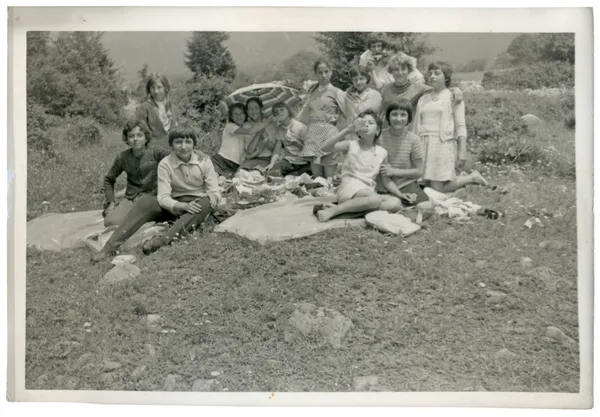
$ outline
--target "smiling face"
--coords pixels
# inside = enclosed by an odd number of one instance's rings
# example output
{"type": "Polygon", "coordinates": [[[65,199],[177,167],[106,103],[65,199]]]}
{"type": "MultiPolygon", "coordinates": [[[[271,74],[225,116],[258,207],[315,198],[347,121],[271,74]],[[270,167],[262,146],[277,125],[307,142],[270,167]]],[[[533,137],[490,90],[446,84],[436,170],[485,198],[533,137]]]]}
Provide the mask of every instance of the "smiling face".
{"type": "Polygon", "coordinates": [[[284,107],[279,107],[274,110],[274,117],[275,123],[279,126],[285,126],[289,122],[290,116],[288,110],[284,107]]]}
{"type": "Polygon", "coordinates": [[[262,120],[262,113],[261,109],[259,105],[256,101],[250,101],[247,105],[247,109],[249,118],[254,122],[258,122],[262,120]]]}
{"type": "Polygon", "coordinates": [[[435,89],[442,89],[446,87],[446,79],[444,74],[442,70],[438,68],[439,69],[431,69],[428,74],[428,84],[435,89]]]}
{"type": "Polygon", "coordinates": [[[315,74],[317,78],[320,85],[325,85],[329,83],[332,74],[331,69],[326,65],[328,64],[320,63],[316,69],[315,74]]]}
{"type": "Polygon", "coordinates": [[[366,89],[368,80],[366,79],[368,78],[363,75],[357,75],[352,78],[352,83],[354,87],[359,93],[365,90],[366,89]]]}
{"type": "Polygon", "coordinates": [[[407,111],[403,109],[398,109],[390,112],[389,117],[389,122],[391,127],[398,129],[405,127],[408,123],[409,115],[407,111]]]}
{"type": "Polygon", "coordinates": [[[144,133],[139,126],[137,126],[127,133],[127,144],[135,151],[141,150],[145,148],[147,143],[146,137],[144,133]]]}
{"type": "Polygon", "coordinates": [[[150,87],[150,94],[152,98],[156,101],[162,101],[164,100],[166,96],[166,92],[165,88],[163,84],[160,80],[156,80],[150,87]]]}
{"type": "Polygon", "coordinates": [[[244,112],[241,108],[237,107],[235,107],[232,111],[232,119],[235,124],[239,126],[242,126],[246,120],[246,116],[244,112]]]}
{"type": "Polygon", "coordinates": [[[407,80],[408,75],[410,71],[408,67],[405,65],[399,65],[390,69],[390,73],[393,75],[395,84],[399,85],[404,84],[407,80]]]}
{"type": "Polygon", "coordinates": [[[187,162],[191,157],[193,151],[194,143],[193,138],[189,137],[183,138],[175,138],[172,143],[172,147],[174,152],[178,158],[182,160],[187,162]]]}

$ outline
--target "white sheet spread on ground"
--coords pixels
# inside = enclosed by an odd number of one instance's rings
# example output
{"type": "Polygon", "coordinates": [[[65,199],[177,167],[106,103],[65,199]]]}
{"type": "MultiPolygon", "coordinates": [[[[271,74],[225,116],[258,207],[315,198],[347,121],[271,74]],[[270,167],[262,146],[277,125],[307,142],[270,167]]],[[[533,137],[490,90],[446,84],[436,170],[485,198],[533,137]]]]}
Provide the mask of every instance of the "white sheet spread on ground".
{"type": "MultiPolygon", "coordinates": [[[[48,213],[31,220],[27,224],[27,246],[34,247],[41,250],[49,250],[59,252],[65,249],[77,248],[87,246],[96,251],[100,249],[114,231],[115,227],[105,229],[101,210],[66,213],[48,213]]],[[[147,223],[122,246],[122,250],[130,250],[149,237],[164,230],[153,223],[147,223]]]]}
{"type": "Polygon", "coordinates": [[[285,198],[276,202],[241,211],[217,226],[214,230],[218,232],[231,232],[251,240],[264,244],[271,242],[281,241],[304,237],[330,229],[345,227],[366,226],[365,219],[334,219],[323,223],[319,221],[313,213],[313,206],[319,204],[327,204],[335,201],[335,197],[322,197],[316,198],[310,197],[298,198],[294,196],[285,198]]]}

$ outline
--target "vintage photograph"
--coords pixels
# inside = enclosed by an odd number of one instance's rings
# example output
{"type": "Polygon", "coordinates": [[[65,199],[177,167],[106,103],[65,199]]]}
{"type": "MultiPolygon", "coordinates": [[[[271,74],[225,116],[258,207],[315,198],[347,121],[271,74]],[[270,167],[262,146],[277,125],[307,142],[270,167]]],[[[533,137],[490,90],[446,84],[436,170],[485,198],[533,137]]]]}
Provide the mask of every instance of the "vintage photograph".
{"type": "Polygon", "coordinates": [[[576,160],[575,32],[215,31],[162,31],[30,30],[26,36],[26,211],[25,386],[26,390],[305,393],[439,392],[580,393],[581,385],[576,160]]]}

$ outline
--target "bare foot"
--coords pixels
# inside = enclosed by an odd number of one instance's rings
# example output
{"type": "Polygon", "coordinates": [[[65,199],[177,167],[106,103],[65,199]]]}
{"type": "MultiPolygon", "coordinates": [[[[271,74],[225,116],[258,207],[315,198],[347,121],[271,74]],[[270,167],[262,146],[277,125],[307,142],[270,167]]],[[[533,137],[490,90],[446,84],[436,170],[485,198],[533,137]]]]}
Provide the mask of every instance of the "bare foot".
{"type": "Polygon", "coordinates": [[[486,186],[489,184],[488,183],[485,179],[479,172],[474,170],[471,174],[470,174],[473,181],[473,183],[482,185],[486,186]]]}
{"type": "Polygon", "coordinates": [[[324,209],[319,211],[317,214],[318,220],[321,222],[325,222],[329,220],[335,215],[335,211],[333,209],[329,208],[328,209],[324,209]]]}

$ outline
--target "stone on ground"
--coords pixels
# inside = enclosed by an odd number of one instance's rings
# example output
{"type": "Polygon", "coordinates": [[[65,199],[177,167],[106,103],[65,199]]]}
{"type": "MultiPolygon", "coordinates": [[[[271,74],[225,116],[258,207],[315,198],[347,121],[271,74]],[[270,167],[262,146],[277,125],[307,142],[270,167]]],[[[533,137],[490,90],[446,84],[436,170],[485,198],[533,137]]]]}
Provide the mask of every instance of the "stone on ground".
{"type": "Polygon", "coordinates": [[[351,321],[335,310],[327,308],[319,307],[309,303],[300,303],[292,314],[289,320],[290,324],[301,332],[304,336],[317,335],[333,347],[337,349],[341,348],[342,341],[348,332],[353,326],[351,321]]]}
{"type": "Polygon", "coordinates": [[[535,125],[540,123],[542,121],[538,117],[532,114],[527,114],[520,117],[526,123],[529,125],[535,125]]]}
{"type": "Polygon", "coordinates": [[[523,257],[520,262],[520,264],[524,267],[529,267],[533,265],[533,261],[531,258],[527,257],[523,257]]]}
{"type": "Polygon", "coordinates": [[[124,262],[116,265],[101,279],[100,284],[108,285],[118,283],[127,280],[132,279],[140,275],[141,271],[139,267],[130,263],[124,262]]]}
{"type": "Polygon", "coordinates": [[[147,369],[145,365],[140,365],[132,372],[131,376],[134,381],[138,381],[146,372],[147,369]]]}
{"type": "Polygon", "coordinates": [[[192,391],[196,392],[215,391],[218,389],[218,381],[211,379],[206,380],[204,379],[198,379],[193,382],[192,391]]]}
{"type": "Polygon", "coordinates": [[[490,302],[494,303],[498,303],[504,300],[507,295],[503,292],[490,290],[486,292],[486,296],[490,302]]]}
{"type": "Polygon", "coordinates": [[[157,314],[150,314],[145,317],[145,324],[148,330],[149,330],[156,333],[161,331],[162,330],[161,325],[161,316],[157,314]]]}
{"type": "Polygon", "coordinates": [[[513,359],[517,357],[517,355],[509,350],[505,348],[503,348],[495,353],[494,356],[496,359],[505,360],[513,359]]]}
{"type": "Polygon", "coordinates": [[[575,340],[568,336],[558,328],[554,326],[547,327],[546,335],[553,340],[557,342],[560,342],[572,349],[578,348],[578,344],[575,340]]]}
{"type": "Polygon", "coordinates": [[[163,391],[169,391],[167,392],[177,391],[179,387],[177,383],[176,376],[172,374],[170,374],[166,377],[165,382],[163,387],[163,391]]]}
{"type": "Polygon", "coordinates": [[[353,385],[354,391],[370,391],[376,388],[379,382],[377,376],[363,376],[361,377],[355,377],[353,381],[353,385]]]}
{"type": "Polygon", "coordinates": [[[542,267],[537,267],[530,270],[525,273],[526,275],[535,279],[543,283],[549,289],[556,289],[559,279],[551,268],[540,266],[542,267]]]}
{"type": "Polygon", "coordinates": [[[103,368],[104,372],[109,372],[113,371],[122,367],[121,363],[109,361],[104,363],[103,368]]]}

